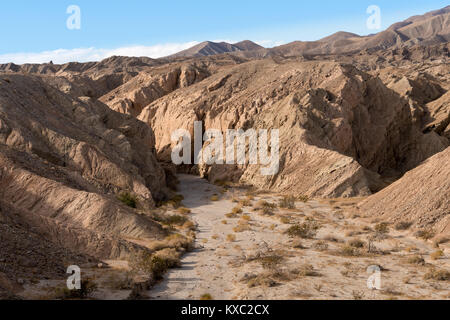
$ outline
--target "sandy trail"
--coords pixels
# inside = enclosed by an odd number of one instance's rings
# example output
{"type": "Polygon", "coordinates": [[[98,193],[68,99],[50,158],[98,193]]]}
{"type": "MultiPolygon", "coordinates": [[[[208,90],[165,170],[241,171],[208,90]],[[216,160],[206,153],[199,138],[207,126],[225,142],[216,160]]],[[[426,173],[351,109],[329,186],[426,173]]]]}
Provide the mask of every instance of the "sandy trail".
{"type": "MultiPolygon", "coordinates": [[[[205,294],[210,294],[215,299],[259,300],[264,299],[357,299],[415,299],[419,298],[434,299],[448,299],[449,281],[425,281],[423,277],[433,266],[449,270],[449,245],[441,246],[445,254],[442,258],[434,261],[429,258],[434,250],[430,242],[425,242],[412,237],[409,233],[391,230],[387,239],[374,242],[377,248],[387,250],[388,254],[366,255],[363,248],[361,256],[344,256],[339,253],[350,239],[362,239],[366,244],[375,222],[355,216],[351,207],[356,200],[340,206],[320,201],[296,202],[296,210],[275,209],[273,215],[267,216],[254,211],[251,206],[243,208],[243,213],[250,218],[249,229],[242,232],[234,230],[242,221],[240,217],[234,218],[225,217],[237,204],[232,201],[232,197],[245,198],[245,191],[233,189],[222,195],[221,189],[198,177],[186,175],[180,175],[180,192],[185,198],[183,204],[192,211],[192,219],[198,226],[196,249],[182,258],[182,268],[170,270],[164,280],[147,293],[150,298],[160,300],[187,299],[198,299],[205,294]],[[291,226],[306,220],[313,219],[322,224],[318,233],[313,239],[301,239],[302,248],[295,248],[293,240],[284,233],[291,226]],[[367,268],[372,265],[383,266],[383,290],[375,291],[367,289],[367,268]],[[283,261],[273,270],[264,269],[260,261],[247,258],[264,252],[283,256],[283,261]],[[256,275],[268,277],[275,280],[272,286],[262,285],[250,286],[244,279],[256,275]],[[314,267],[317,276],[299,276],[293,271],[304,266],[314,267]],[[406,263],[407,258],[414,255],[422,255],[427,263],[423,266],[406,263]],[[214,194],[219,195],[219,201],[210,201],[214,194]],[[235,241],[229,241],[228,235],[234,235],[235,241]]],[[[274,195],[259,195],[253,200],[253,204],[262,199],[276,204],[279,198],[274,195]]]]}
{"type": "Polygon", "coordinates": [[[218,247],[221,243],[230,251],[235,244],[224,242],[223,233],[219,239],[211,239],[220,230],[222,234],[227,228],[221,222],[224,218],[226,213],[230,212],[234,205],[230,200],[220,200],[216,202],[209,201],[213,194],[219,194],[220,189],[204,180],[194,176],[180,175],[181,183],[179,193],[185,197],[183,204],[192,211],[192,219],[198,226],[196,249],[183,257],[182,268],[171,270],[165,280],[153,288],[150,294],[153,299],[196,299],[207,292],[217,299],[229,299],[231,289],[230,282],[236,280],[235,275],[225,272],[230,258],[218,256],[218,247]]]}

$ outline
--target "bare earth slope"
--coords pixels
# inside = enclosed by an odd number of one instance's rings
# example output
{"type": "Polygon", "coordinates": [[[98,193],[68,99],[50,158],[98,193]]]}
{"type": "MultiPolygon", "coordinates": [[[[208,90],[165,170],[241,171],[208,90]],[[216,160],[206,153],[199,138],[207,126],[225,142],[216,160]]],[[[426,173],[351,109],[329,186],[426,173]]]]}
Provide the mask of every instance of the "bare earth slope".
{"type": "Polygon", "coordinates": [[[378,216],[393,222],[397,222],[404,221],[413,223],[416,228],[433,227],[438,234],[450,234],[450,147],[446,150],[432,157],[415,169],[410,171],[402,178],[380,192],[370,197],[361,204],[361,209],[369,216],[378,216]]]}

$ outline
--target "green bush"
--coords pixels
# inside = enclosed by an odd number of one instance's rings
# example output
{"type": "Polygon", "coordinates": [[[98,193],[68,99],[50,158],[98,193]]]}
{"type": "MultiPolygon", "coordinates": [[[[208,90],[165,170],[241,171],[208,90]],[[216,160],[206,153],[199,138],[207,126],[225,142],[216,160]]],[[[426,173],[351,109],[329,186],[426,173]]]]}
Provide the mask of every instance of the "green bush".
{"type": "Polygon", "coordinates": [[[130,192],[124,192],[118,196],[118,200],[125,204],[126,205],[132,208],[137,208],[137,198],[129,193],[130,192]]]}

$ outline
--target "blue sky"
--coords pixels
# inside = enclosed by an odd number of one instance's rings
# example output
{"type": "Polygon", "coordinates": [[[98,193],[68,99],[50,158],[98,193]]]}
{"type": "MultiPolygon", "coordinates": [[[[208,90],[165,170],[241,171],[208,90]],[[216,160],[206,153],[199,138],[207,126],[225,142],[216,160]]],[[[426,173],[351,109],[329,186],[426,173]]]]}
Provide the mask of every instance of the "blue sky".
{"type": "Polygon", "coordinates": [[[296,40],[315,40],[340,30],[354,32],[362,35],[375,32],[366,28],[367,15],[366,10],[369,5],[376,5],[381,8],[382,30],[393,23],[414,15],[441,8],[449,4],[448,1],[434,0],[349,0],[345,1],[319,0],[279,0],[273,1],[257,0],[229,0],[225,1],[203,0],[173,0],[169,1],[137,0],[119,1],[89,0],[42,0],[38,1],[22,0],[2,1],[0,13],[0,25],[2,44],[0,48],[0,63],[14,58],[16,63],[31,62],[42,62],[53,56],[57,63],[68,59],[85,60],[101,58],[111,53],[130,54],[146,53],[155,57],[167,54],[205,40],[220,40],[237,41],[248,39],[256,41],[266,46],[271,46],[296,40]],[[81,10],[81,30],[70,30],[65,26],[69,15],[65,11],[69,5],[78,5],[81,10]]]}

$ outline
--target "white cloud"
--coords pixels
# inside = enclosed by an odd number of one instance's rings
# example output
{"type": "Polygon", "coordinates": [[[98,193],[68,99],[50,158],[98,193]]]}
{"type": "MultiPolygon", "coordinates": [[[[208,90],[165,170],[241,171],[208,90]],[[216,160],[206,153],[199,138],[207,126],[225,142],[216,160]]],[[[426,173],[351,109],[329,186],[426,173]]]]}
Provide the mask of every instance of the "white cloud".
{"type": "Polygon", "coordinates": [[[283,41],[264,40],[263,40],[259,40],[261,41],[256,41],[254,42],[266,48],[270,48],[278,46],[279,46],[287,43],[283,41]]]}
{"type": "Polygon", "coordinates": [[[61,64],[74,61],[79,62],[98,61],[115,55],[118,56],[136,56],[138,57],[145,56],[153,58],[158,58],[170,55],[186,49],[198,44],[200,42],[192,41],[193,42],[181,43],[176,43],[160,44],[152,46],[136,46],[122,47],[114,49],[104,49],[92,47],[90,48],[62,49],[32,53],[20,53],[0,54],[0,63],[7,63],[12,62],[17,64],[32,63],[44,63],[52,61],[56,64],[61,64]]]}

